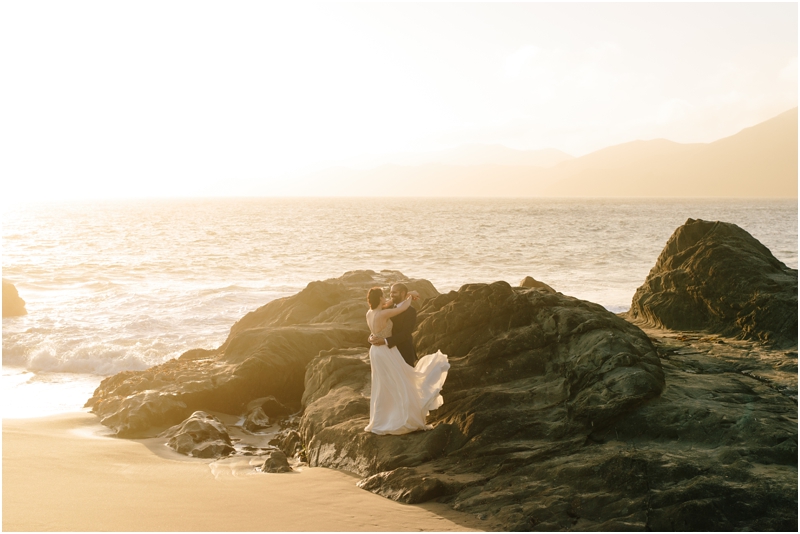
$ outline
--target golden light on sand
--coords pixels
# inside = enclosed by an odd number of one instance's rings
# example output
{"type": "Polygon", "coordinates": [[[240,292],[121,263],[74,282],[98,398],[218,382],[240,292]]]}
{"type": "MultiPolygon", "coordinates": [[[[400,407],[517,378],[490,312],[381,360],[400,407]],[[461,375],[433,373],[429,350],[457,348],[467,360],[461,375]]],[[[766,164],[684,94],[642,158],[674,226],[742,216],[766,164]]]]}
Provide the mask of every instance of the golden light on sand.
{"type": "Polygon", "coordinates": [[[436,531],[473,531],[485,528],[486,522],[449,510],[446,505],[435,503],[420,507],[410,507],[362,490],[355,486],[356,477],[340,471],[308,467],[301,473],[277,475],[273,478],[240,472],[235,462],[222,460],[210,465],[202,460],[188,459],[151,440],[127,441],[107,436],[91,414],[68,414],[32,420],[6,420],[3,425],[4,483],[15,490],[3,492],[3,530],[146,531],[341,531],[414,529],[436,531]]]}

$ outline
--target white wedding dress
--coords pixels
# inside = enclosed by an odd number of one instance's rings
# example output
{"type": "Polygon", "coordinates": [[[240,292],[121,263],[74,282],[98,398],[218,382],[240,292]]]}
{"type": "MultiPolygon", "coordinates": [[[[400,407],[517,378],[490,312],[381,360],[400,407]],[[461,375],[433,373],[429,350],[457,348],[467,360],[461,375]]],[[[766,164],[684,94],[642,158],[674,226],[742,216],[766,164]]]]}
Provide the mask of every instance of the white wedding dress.
{"type": "MultiPolygon", "coordinates": [[[[450,366],[446,355],[439,352],[421,357],[414,368],[408,365],[397,348],[384,345],[377,346],[373,345],[369,352],[371,367],[370,420],[365,430],[377,434],[404,434],[420,430],[428,430],[433,427],[425,422],[430,410],[440,407],[444,402],[440,392],[445,381],[450,366]]],[[[385,338],[391,336],[392,323],[390,319],[380,332],[372,332],[377,336],[385,338]]]]}

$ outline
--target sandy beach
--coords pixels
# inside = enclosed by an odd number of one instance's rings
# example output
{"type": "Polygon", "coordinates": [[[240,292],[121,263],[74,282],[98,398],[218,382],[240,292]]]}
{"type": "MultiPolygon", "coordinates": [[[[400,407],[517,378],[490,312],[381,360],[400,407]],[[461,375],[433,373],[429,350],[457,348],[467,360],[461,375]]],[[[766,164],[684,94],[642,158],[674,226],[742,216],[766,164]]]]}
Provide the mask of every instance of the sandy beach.
{"type": "Polygon", "coordinates": [[[153,440],[124,440],[111,437],[94,415],[80,412],[41,418],[3,420],[3,531],[406,531],[415,530],[444,531],[471,531],[489,528],[486,522],[435,503],[416,506],[400,504],[355,487],[358,477],[333,469],[303,467],[300,472],[288,474],[267,474],[254,472],[248,458],[233,458],[216,461],[185,458],[153,440]]]}

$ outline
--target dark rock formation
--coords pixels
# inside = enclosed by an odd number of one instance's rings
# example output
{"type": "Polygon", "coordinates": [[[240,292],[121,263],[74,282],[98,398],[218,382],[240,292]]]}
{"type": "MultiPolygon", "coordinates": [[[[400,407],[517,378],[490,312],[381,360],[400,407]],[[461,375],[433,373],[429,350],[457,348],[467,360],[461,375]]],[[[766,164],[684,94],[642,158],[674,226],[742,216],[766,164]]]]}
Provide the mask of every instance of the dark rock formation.
{"type": "Polygon", "coordinates": [[[267,417],[274,419],[280,418],[291,414],[294,411],[280,402],[273,396],[269,396],[256,399],[247,403],[247,412],[250,412],[259,407],[267,417]]]}
{"type": "Polygon", "coordinates": [[[648,530],[757,530],[797,531],[797,355],[765,349],[757,343],[744,341],[725,341],[718,338],[651,331],[658,348],[668,385],[663,394],[610,428],[592,435],[591,439],[615,445],[622,451],[616,461],[625,466],[615,476],[618,481],[640,480],[645,490],[648,530]],[[785,365],[786,356],[793,358],[793,369],[785,365]]]}
{"type": "MultiPolygon", "coordinates": [[[[508,286],[504,281],[491,284],[471,284],[426,302],[421,312],[416,338],[420,355],[440,350],[449,355],[451,367],[443,393],[445,405],[430,416],[435,429],[401,436],[379,436],[363,431],[369,416],[369,364],[365,353],[356,349],[324,352],[308,366],[303,402],[305,409],[300,428],[310,464],[346,469],[366,477],[361,486],[382,495],[409,503],[438,498],[461,501],[471,498],[494,480],[555,457],[568,456],[584,449],[594,433],[606,429],[661,393],[665,383],[659,360],[647,336],[638,328],[594,304],[558,294],[508,286]]],[[[528,484],[518,477],[514,481],[462,509],[499,515],[508,527],[528,528],[527,518],[510,509],[501,511],[490,503],[529,497],[534,479],[541,487],[546,481],[533,476],[528,484]]],[[[578,492],[581,480],[574,478],[567,485],[578,492]]],[[[620,489],[608,486],[612,496],[620,489]]]]}
{"type": "Polygon", "coordinates": [[[542,282],[535,280],[533,277],[527,276],[520,282],[519,286],[522,287],[540,289],[552,293],[556,292],[552,287],[542,282]]]}
{"type": "Polygon", "coordinates": [[[356,349],[325,352],[308,365],[301,429],[310,464],[342,468],[365,476],[358,486],[401,502],[416,503],[434,499],[466,512],[499,521],[504,530],[797,530],[797,444],[796,405],[790,394],[742,372],[749,364],[734,361],[741,354],[752,354],[753,347],[736,351],[715,339],[709,342],[717,352],[712,358],[698,353],[709,349],[659,343],[660,355],[666,359],[666,390],[662,365],[645,333],[596,305],[561,295],[497,284],[473,284],[427,302],[422,309],[416,339],[420,355],[439,349],[450,355],[451,368],[442,393],[446,403],[429,418],[435,429],[402,436],[377,436],[363,432],[369,417],[369,367],[367,354],[356,349]]]}
{"type": "Polygon", "coordinates": [[[22,316],[27,314],[27,311],[25,307],[25,301],[20,297],[16,288],[12,283],[2,278],[2,317],[22,316]]]}
{"type": "Polygon", "coordinates": [[[292,472],[293,470],[289,464],[286,455],[280,451],[271,451],[264,456],[265,461],[260,470],[266,473],[281,473],[292,472]]]}
{"type": "Polygon", "coordinates": [[[775,258],[765,246],[735,224],[689,219],[670,238],[644,283],[635,293],[629,314],[631,319],[645,324],[669,329],[703,331],[744,339],[755,339],[782,347],[797,346],[798,277],[796,269],[791,269],[775,258]]]}
{"type": "Polygon", "coordinates": [[[246,405],[254,399],[271,396],[291,412],[299,410],[307,363],[323,350],[351,347],[367,347],[368,329],[364,316],[367,309],[366,294],[368,288],[376,285],[387,287],[393,282],[403,280],[425,298],[438,294],[430,282],[423,280],[409,280],[398,271],[353,271],[335,279],[313,282],[296,295],[275,300],[246,315],[233,326],[225,344],[213,351],[197,349],[148,370],[123,372],[103,380],[87,404],[119,437],[143,436],[155,428],[176,424],[198,409],[233,414],[242,413],[246,405]]]}
{"type": "Polygon", "coordinates": [[[257,407],[248,413],[243,424],[244,429],[250,432],[258,432],[271,426],[270,418],[266,415],[261,407],[257,407]]]}
{"type": "Polygon", "coordinates": [[[163,432],[159,437],[169,438],[167,445],[178,453],[200,458],[217,458],[227,456],[234,452],[231,439],[223,423],[213,416],[202,411],[196,411],[191,416],[181,423],[163,432]]]}
{"type": "MultiPolygon", "coordinates": [[[[236,449],[266,458],[262,470],[287,469],[287,456],[360,474],[359,487],[408,504],[436,500],[509,530],[797,530],[797,350],[775,350],[759,342],[663,331],[636,326],[592,303],[534,288],[513,288],[505,282],[469,285],[440,296],[427,281],[412,281],[409,286],[424,295],[415,340],[420,356],[440,350],[449,355],[451,366],[442,394],[446,403],[428,417],[435,429],[401,436],[379,436],[363,431],[369,416],[370,373],[364,316],[366,288],[402,279],[398,272],[356,271],[326,282],[314,282],[297,295],[269,303],[235,324],[227,341],[216,351],[196,350],[148,371],[121,373],[102,382],[89,404],[120,435],[131,435],[183,420],[194,408],[253,415],[280,425],[282,431],[269,441],[232,427],[233,435],[259,441],[236,449]],[[291,427],[300,416],[299,430],[291,427]]],[[[194,454],[195,438],[187,441],[174,444],[194,454]]],[[[220,449],[199,454],[226,454],[220,449]]]]}
{"type": "Polygon", "coordinates": [[[298,431],[292,428],[287,428],[278,433],[274,439],[270,440],[269,445],[277,447],[280,450],[288,457],[294,457],[300,454],[303,448],[303,445],[301,437],[298,431]]]}

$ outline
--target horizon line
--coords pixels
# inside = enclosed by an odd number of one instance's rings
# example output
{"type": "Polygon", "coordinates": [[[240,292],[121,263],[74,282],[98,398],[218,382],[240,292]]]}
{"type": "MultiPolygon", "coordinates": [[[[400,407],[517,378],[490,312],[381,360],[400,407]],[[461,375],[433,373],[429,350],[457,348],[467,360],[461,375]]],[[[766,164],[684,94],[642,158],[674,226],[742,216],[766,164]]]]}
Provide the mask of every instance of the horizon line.
{"type": "Polygon", "coordinates": [[[9,208],[46,204],[63,204],[105,202],[112,203],[116,202],[175,201],[193,201],[238,200],[250,201],[263,200],[368,200],[372,199],[387,200],[393,199],[430,201],[434,200],[453,201],[475,200],[504,201],[544,200],[553,201],[588,201],[602,200],[613,201],[645,201],[649,200],[670,201],[774,201],[798,202],[798,197],[746,197],[700,196],[675,197],[653,196],[628,196],[624,197],[600,196],[455,196],[384,195],[378,196],[373,195],[325,196],[281,196],[253,195],[247,196],[239,195],[225,196],[156,196],[77,198],[65,199],[23,200],[3,205],[4,211],[9,208]]]}

